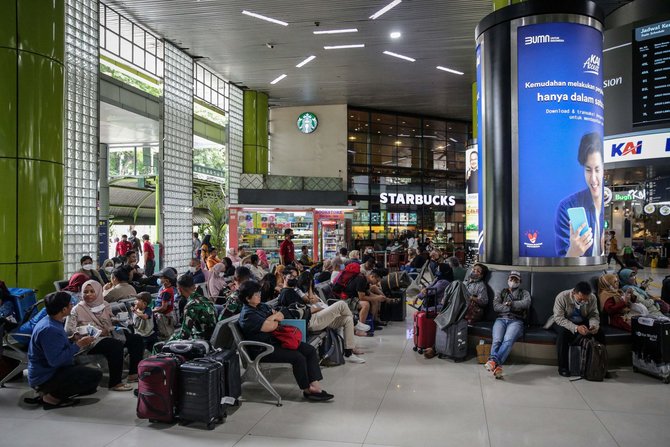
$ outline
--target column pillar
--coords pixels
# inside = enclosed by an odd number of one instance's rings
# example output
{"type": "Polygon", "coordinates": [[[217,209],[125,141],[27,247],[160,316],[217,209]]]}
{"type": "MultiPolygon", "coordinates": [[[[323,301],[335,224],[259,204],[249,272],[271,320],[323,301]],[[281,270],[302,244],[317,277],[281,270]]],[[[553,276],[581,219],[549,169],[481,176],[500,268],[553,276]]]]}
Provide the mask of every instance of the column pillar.
{"type": "Polygon", "coordinates": [[[4,199],[0,211],[0,278],[12,286],[38,288],[41,296],[53,289],[53,281],[63,277],[63,219],[64,63],[64,29],[65,13],[63,0],[6,0],[0,4],[0,77],[3,86],[0,90],[0,159],[0,190],[4,199]]]}
{"type": "Polygon", "coordinates": [[[243,173],[268,174],[268,94],[256,91],[246,90],[244,94],[243,155],[243,173]]]}

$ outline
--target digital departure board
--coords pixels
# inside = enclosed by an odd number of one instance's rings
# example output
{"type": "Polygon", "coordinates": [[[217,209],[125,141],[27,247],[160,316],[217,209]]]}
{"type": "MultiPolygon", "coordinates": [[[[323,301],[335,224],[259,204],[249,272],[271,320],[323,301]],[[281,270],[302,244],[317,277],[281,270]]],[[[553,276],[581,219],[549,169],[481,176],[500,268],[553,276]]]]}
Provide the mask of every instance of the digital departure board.
{"type": "Polygon", "coordinates": [[[647,187],[646,195],[648,203],[653,203],[666,202],[670,201],[670,178],[664,178],[646,182],[646,189],[647,187]]]}
{"type": "Polygon", "coordinates": [[[670,21],[635,28],[633,42],[633,125],[638,126],[648,124],[656,124],[664,122],[670,122],[670,21]]]}

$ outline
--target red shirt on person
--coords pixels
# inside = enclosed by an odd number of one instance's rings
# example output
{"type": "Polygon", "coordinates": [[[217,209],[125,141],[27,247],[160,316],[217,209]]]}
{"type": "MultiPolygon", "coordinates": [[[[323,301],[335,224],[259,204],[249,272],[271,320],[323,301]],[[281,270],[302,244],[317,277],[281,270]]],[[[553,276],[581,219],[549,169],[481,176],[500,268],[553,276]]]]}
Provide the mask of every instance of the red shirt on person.
{"type": "Polygon", "coordinates": [[[294,246],[293,242],[289,239],[285,239],[280,245],[280,258],[283,259],[283,265],[287,265],[294,262],[295,257],[294,246]]]}
{"type": "Polygon", "coordinates": [[[132,249],[132,244],[130,241],[124,240],[126,241],[122,240],[117,243],[116,247],[116,251],[118,256],[125,256],[126,253],[132,249]]]}
{"type": "Polygon", "coordinates": [[[149,260],[154,260],[155,256],[154,251],[152,244],[148,241],[144,241],[143,246],[143,252],[147,255],[146,259],[149,260]]]}

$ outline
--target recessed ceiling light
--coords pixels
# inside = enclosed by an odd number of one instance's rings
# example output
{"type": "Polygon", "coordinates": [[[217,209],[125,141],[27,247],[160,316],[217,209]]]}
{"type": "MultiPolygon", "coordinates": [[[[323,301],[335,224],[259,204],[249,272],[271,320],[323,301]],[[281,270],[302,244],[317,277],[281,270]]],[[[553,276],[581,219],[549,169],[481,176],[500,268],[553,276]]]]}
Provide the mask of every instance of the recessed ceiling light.
{"type": "Polygon", "coordinates": [[[350,33],[354,33],[358,32],[358,29],[354,28],[350,29],[343,29],[325,30],[313,31],[313,34],[317,35],[326,34],[333,34],[350,33]]]}
{"type": "Polygon", "coordinates": [[[284,78],[288,76],[285,74],[283,74],[281,75],[272,81],[271,82],[272,86],[273,85],[279,82],[284,79],[284,78]]]}
{"type": "Polygon", "coordinates": [[[282,21],[259,14],[245,10],[244,11],[243,9],[242,14],[253,17],[273,23],[278,24],[284,26],[288,26],[287,22],[282,21]]]}
{"type": "Polygon", "coordinates": [[[357,48],[361,48],[365,47],[365,44],[354,44],[350,45],[344,45],[328,46],[324,46],[324,50],[340,49],[357,48]]]}
{"type": "Polygon", "coordinates": [[[407,56],[402,55],[388,51],[384,51],[383,54],[384,54],[398,58],[412,62],[415,62],[415,59],[407,56]]]}
{"type": "Polygon", "coordinates": [[[298,64],[297,63],[296,68],[300,68],[307,64],[316,58],[316,56],[312,55],[311,55],[304,60],[298,64]]]}
{"type": "Polygon", "coordinates": [[[401,37],[402,36],[401,32],[392,32],[391,31],[390,36],[393,39],[397,39],[401,37]]]}
{"type": "Polygon", "coordinates": [[[390,10],[396,6],[401,3],[401,0],[394,0],[389,4],[378,11],[368,18],[374,20],[376,19],[390,10]]]}
{"type": "Polygon", "coordinates": [[[435,67],[439,70],[440,70],[452,73],[459,75],[463,75],[465,73],[455,70],[446,67],[440,66],[435,67]]]}

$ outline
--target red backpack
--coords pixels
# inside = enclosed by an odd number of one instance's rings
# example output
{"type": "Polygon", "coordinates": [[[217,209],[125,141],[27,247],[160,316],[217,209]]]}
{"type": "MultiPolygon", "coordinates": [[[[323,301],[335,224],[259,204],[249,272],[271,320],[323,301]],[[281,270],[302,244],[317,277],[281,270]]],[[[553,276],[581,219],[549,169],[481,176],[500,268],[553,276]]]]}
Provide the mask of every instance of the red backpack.
{"type": "Polygon", "coordinates": [[[360,274],[360,264],[353,262],[346,265],[345,269],[338,275],[332,289],[334,293],[343,299],[347,298],[345,291],[345,289],[350,282],[360,274]]]}

